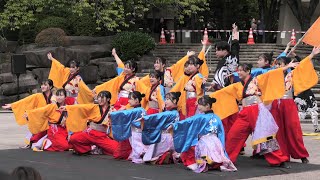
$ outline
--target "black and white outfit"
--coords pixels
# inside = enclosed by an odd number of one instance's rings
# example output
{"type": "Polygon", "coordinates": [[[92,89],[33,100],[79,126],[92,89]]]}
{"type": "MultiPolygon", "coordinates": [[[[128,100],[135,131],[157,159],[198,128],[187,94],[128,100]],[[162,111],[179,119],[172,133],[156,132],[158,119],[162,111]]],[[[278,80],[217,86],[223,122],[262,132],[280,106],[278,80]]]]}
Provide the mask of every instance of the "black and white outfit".
{"type": "Polygon", "coordinates": [[[217,90],[221,89],[227,86],[232,83],[232,80],[231,80],[229,75],[235,72],[237,69],[239,62],[239,54],[240,48],[239,41],[237,40],[232,40],[231,45],[231,53],[223,58],[218,62],[217,68],[214,75],[213,82],[211,82],[215,84],[214,89],[217,90]]]}
{"type": "Polygon", "coordinates": [[[315,132],[320,132],[319,128],[318,127],[318,114],[317,109],[318,111],[317,102],[313,93],[310,88],[307,90],[299,94],[294,100],[297,105],[299,113],[298,112],[300,120],[304,120],[308,114],[311,116],[312,122],[313,123],[315,132]]]}

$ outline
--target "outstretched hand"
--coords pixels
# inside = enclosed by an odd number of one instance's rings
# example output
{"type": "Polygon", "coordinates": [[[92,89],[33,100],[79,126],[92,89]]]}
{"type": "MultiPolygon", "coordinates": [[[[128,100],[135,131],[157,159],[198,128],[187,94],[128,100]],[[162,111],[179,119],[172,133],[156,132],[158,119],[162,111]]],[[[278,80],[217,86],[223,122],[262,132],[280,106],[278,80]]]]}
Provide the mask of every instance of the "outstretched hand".
{"type": "Polygon", "coordinates": [[[52,61],[53,57],[51,53],[49,53],[51,52],[47,53],[47,58],[52,61]]]}
{"type": "Polygon", "coordinates": [[[299,62],[294,62],[294,60],[292,60],[287,66],[290,68],[294,68],[298,66],[299,64],[299,62]]]}
{"type": "Polygon", "coordinates": [[[320,52],[320,44],[318,47],[314,47],[311,54],[314,56],[315,55],[319,54],[320,52]]]}
{"type": "Polygon", "coordinates": [[[195,52],[193,51],[188,51],[187,54],[187,56],[190,56],[195,55],[195,52]]]}
{"type": "Polygon", "coordinates": [[[115,56],[116,54],[116,49],[114,47],[112,50],[112,55],[115,56]]]}

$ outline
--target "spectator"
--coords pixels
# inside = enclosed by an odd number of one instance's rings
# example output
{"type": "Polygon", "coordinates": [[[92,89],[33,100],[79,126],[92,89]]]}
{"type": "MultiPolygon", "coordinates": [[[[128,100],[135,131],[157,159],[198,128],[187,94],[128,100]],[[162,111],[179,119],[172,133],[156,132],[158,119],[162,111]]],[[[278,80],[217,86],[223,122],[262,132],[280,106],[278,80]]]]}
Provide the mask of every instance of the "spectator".
{"type": "Polygon", "coordinates": [[[257,30],[256,32],[257,28],[257,24],[255,18],[252,18],[251,23],[251,27],[252,29],[255,42],[256,42],[257,38],[256,40],[257,34],[257,30]]]}
{"type": "Polygon", "coordinates": [[[42,180],[42,179],[39,172],[35,169],[31,167],[28,167],[20,166],[16,168],[12,171],[12,173],[11,174],[13,178],[15,178],[17,180],[42,180]]]}
{"type": "Polygon", "coordinates": [[[265,31],[265,26],[263,22],[259,20],[257,22],[257,26],[258,34],[257,32],[258,36],[258,41],[256,42],[263,43],[264,43],[265,40],[264,39],[265,34],[264,29],[265,31]]]}

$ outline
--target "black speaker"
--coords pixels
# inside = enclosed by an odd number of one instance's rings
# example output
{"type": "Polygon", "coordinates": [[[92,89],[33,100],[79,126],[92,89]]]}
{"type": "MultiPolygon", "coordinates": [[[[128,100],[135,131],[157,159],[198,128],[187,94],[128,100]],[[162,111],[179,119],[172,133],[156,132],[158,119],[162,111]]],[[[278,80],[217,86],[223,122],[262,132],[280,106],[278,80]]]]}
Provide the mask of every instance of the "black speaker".
{"type": "Polygon", "coordinates": [[[11,70],[12,74],[25,74],[26,72],[26,56],[22,54],[16,54],[12,56],[11,63],[11,70]]]}

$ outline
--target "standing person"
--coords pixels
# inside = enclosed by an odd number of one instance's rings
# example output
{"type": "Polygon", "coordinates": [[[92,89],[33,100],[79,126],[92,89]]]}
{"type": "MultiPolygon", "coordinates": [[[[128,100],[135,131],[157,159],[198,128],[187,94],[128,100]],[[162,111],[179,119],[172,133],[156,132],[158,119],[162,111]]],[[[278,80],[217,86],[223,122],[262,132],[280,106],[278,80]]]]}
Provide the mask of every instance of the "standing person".
{"type": "Polygon", "coordinates": [[[158,72],[154,72],[149,74],[151,86],[145,88],[146,90],[146,95],[147,95],[145,99],[147,113],[148,115],[157,113],[162,112],[165,106],[164,100],[165,98],[165,92],[164,87],[159,83],[161,83],[160,78],[160,74],[156,73],[158,72]]]}
{"type": "Polygon", "coordinates": [[[304,91],[296,96],[294,99],[295,102],[298,108],[298,113],[300,121],[305,120],[306,116],[309,114],[311,117],[314,130],[315,134],[316,133],[320,132],[320,130],[318,124],[318,110],[317,101],[311,89],[307,89],[309,90],[304,91]]]}
{"type": "Polygon", "coordinates": [[[204,95],[203,83],[204,79],[204,78],[200,72],[199,74],[199,69],[203,62],[198,58],[195,56],[190,56],[188,60],[185,64],[190,75],[188,77],[187,75],[183,76],[171,90],[171,92],[179,92],[181,93],[181,97],[179,103],[179,107],[182,113],[185,117],[189,117],[194,115],[197,111],[197,107],[196,103],[198,98],[204,95]]]}
{"type": "Polygon", "coordinates": [[[98,104],[86,104],[74,105],[66,106],[65,110],[67,111],[68,115],[66,122],[67,130],[74,132],[71,136],[69,141],[75,153],[80,155],[85,154],[90,154],[92,149],[91,148],[93,145],[101,149],[103,154],[110,155],[112,156],[118,144],[118,142],[112,139],[111,135],[108,132],[108,115],[110,112],[110,105],[111,93],[107,91],[101,91],[97,96],[98,104]]]}
{"type": "Polygon", "coordinates": [[[288,168],[290,167],[285,162],[289,159],[283,155],[277,144],[275,137],[278,130],[278,127],[272,115],[262,102],[269,102],[284,95],[284,84],[283,80],[284,76],[283,72],[289,68],[296,66],[296,63],[290,63],[285,67],[277,70],[273,70],[254,78],[250,76],[252,65],[248,64],[241,64],[238,68],[238,73],[242,83],[236,83],[225,88],[210,95],[211,97],[215,97],[219,103],[212,109],[222,118],[226,117],[230,114],[237,112],[238,108],[235,99],[242,100],[243,109],[239,113],[226,138],[226,150],[232,162],[235,162],[244,144],[250,133],[253,133],[252,143],[257,152],[264,155],[269,164],[273,166],[278,166],[288,168]],[[230,107],[227,109],[218,109],[226,106],[230,107]],[[267,80],[272,78],[272,81],[267,80]]]}
{"type": "Polygon", "coordinates": [[[260,43],[264,43],[264,38],[265,34],[264,29],[265,31],[265,26],[263,22],[260,20],[258,20],[257,23],[257,27],[258,33],[257,31],[258,38],[258,42],[260,43]]]}
{"type": "Polygon", "coordinates": [[[194,163],[189,165],[185,164],[188,168],[198,173],[205,172],[209,169],[219,169],[222,171],[236,171],[237,169],[230,160],[225,150],[225,136],[223,126],[221,121],[219,117],[213,113],[211,109],[213,104],[217,100],[208,96],[202,96],[198,101],[199,110],[205,114],[199,114],[188,118],[183,121],[180,121],[173,124],[173,133],[174,145],[175,149],[178,153],[186,152],[191,148],[195,149],[193,155],[194,156],[190,155],[188,161],[193,161],[194,163]]]}
{"type": "MultiPolygon", "coordinates": [[[[28,110],[36,109],[47,105],[56,102],[56,100],[55,96],[52,91],[53,87],[53,82],[51,79],[47,79],[41,83],[41,89],[42,93],[37,93],[29,96],[23,99],[18,101],[11,104],[6,104],[1,108],[6,109],[12,109],[13,113],[14,113],[17,124],[21,125],[25,125],[29,122],[28,121],[25,117],[25,112],[28,110]]],[[[47,134],[47,131],[43,131],[36,134],[31,134],[33,133],[28,132],[26,138],[26,146],[21,148],[31,148],[33,143],[37,142],[43,137],[47,134]]]]}
{"type": "Polygon", "coordinates": [[[39,144],[39,143],[34,147],[34,151],[42,150],[49,151],[65,151],[69,149],[68,137],[68,133],[65,124],[66,119],[67,115],[65,111],[63,110],[65,105],[71,105],[75,103],[75,99],[65,95],[67,94],[65,89],[58,89],[56,92],[56,103],[50,104],[46,106],[37,109],[25,111],[28,119],[28,126],[30,131],[35,134],[47,130],[47,135],[43,137],[43,143],[39,144]]]}
{"type": "MultiPolygon", "coordinates": [[[[217,67],[214,73],[213,81],[210,86],[207,90],[213,89],[216,90],[222,89],[222,88],[227,86],[232,83],[233,83],[233,80],[230,75],[235,72],[238,66],[239,60],[239,53],[240,49],[239,40],[237,36],[234,36],[234,40],[232,40],[231,45],[231,46],[225,41],[221,41],[216,43],[216,56],[220,59],[218,63],[217,67]]],[[[233,34],[236,34],[238,30],[237,31],[238,28],[234,23],[233,26],[233,34]]]]}
{"type": "MultiPolygon", "coordinates": [[[[279,130],[277,134],[277,138],[279,142],[281,148],[283,152],[288,158],[301,159],[302,163],[307,163],[309,162],[307,158],[309,155],[304,145],[301,126],[296,105],[293,99],[293,95],[296,95],[312,87],[318,83],[318,77],[312,62],[312,58],[316,55],[320,53],[320,48],[314,47],[310,55],[300,62],[300,63],[294,70],[288,69],[285,73],[285,95],[278,100],[273,102],[272,105],[271,111],[279,127],[279,130]]],[[[280,57],[277,61],[277,66],[281,68],[282,67],[289,63],[291,59],[287,57],[280,57]]]]}
{"type": "Polygon", "coordinates": [[[53,57],[50,51],[47,55],[48,59],[53,62],[52,63],[49,75],[49,79],[52,79],[56,88],[61,88],[65,89],[67,93],[67,97],[71,97],[76,99],[78,95],[79,90],[78,87],[79,82],[82,80],[80,74],[79,76],[80,64],[78,61],[72,60],[68,63],[69,67],[66,67],[53,57]]]}
{"type": "Polygon", "coordinates": [[[99,93],[100,91],[105,90],[109,91],[112,94],[118,94],[118,96],[113,96],[110,102],[112,104],[114,104],[114,108],[117,110],[121,108],[121,107],[125,107],[128,103],[129,97],[128,98],[129,93],[135,91],[136,89],[136,83],[139,79],[136,75],[136,73],[138,69],[137,63],[133,60],[128,60],[128,61],[124,63],[124,68],[122,73],[118,76],[102,84],[95,87],[93,91],[93,94],[99,93]]]}
{"type": "Polygon", "coordinates": [[[251,26],[253,33],[254,41],[257,42],[257,30],[256,32],[257,28],[257,23],[255,18],[252,18],[251,22],[251,26]]]}
{"type": "Polygon", "coordinates": [[[132,150],[128,157],[126,151],[118,152],[118,155],[113,156],[118,159],[121,158],[130,160],[134,163],[144,163],[143,159],[142,159],[148,147],[142,143],[142,134],[141,125],[140,121],[135,121],[145,115],[146,111],[141,107],[141,101],[144,95],[137,91],[133,91],[135,92],[130,93],[129,107],[125,110],[115,111],[110,114],[110,118],[113,132],[113,136],[115,140],[120,141],[125,141],[129,140],[132,150]]]}

